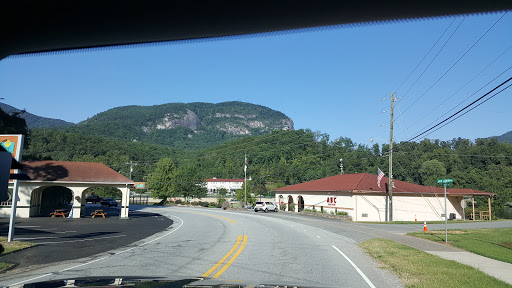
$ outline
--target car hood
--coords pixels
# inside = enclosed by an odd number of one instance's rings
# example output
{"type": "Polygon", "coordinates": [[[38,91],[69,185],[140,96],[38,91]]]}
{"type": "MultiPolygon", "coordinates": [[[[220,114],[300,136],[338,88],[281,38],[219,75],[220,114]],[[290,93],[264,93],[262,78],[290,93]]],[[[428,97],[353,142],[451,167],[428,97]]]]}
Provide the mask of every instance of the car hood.
{"type": "Polygon", "coordinates": [[[204,288],[209,287],[217,288],[250,287],[270,287],[274,288],[285,287],[294,287],[298,288],[311,287],[325,287],[324,285],[320,286],[313,284],[283,283],[265,283],[268,281],[262,280],[260,284],[253,282],[249,283],[233,280],[225,280],[209,278],[193,277],[182,279],[177,279],[162,277],[120,277],[88,277],[69,279],[52,280],[8,287],[38,288],[77,287],[135,287],[154,288],[167,287],[171,288],[186,287],[200,287],[204,288]]]}

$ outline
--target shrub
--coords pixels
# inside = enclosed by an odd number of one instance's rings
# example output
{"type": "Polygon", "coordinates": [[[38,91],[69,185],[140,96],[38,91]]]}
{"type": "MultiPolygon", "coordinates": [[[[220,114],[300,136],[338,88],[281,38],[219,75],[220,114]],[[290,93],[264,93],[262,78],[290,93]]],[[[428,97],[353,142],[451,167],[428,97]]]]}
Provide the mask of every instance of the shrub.
{"type": "Polygon", "coordinates": [[[280,205],[280,210],[285,211],[286,211],[286,203],[285,205],[284,203],[280,205]]]}
{"type": "Polygon", "coordinates": [[[295,204],[289,204],[289,211],[295,211],[295,204]]]}
{"type": "Polygon", "coordinates": [[[181,204],[184,202],[180,199],[177,199],[175,202],[175,204],[181,204]]]}
{"type": "Polygon", "coordinates": [[[221,208],[224,210],[225,210],[230,207],[230,203],[228,201],[224,201],[222,204],[221,208]]]}
{"type": "Polygon", "coordinates": [[[205,201],[199,201],[198,204],[203,207],[209,207],[209,203],[205,201]]]}
{"type": "Polygon", "coordinates": [[[339,212],[337,212],[336,215],[348,215],[348,213],[343,211],[339,212]]]}

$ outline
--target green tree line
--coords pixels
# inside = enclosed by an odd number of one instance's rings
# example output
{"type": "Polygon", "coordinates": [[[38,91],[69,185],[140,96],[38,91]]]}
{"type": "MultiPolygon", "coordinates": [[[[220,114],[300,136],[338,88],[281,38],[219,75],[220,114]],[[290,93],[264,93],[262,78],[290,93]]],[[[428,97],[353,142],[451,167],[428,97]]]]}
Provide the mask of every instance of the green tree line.
{"type": "MultiPolygon", "coordinates": [[[[357,173],[364,172],[376,174],[378,167],[388,175],[388,164],[389,146],[375,144],[370,146],[353,142],[350,138],[342,137],[331,140],[328,135],[308,130],[276,131],[260,136],[252,136],[230,141],[217,146],[201,150],[191,150],[172,148],[158,145],[64,132],[51,129],[33,129],[28,132],[30,141],[24,152],[24,160],[51,160],[101,162],[127,176],[129,175],[129,167],[126,163],[132,161],[137,163],[131,178],[135,181],[150,181],[157,171],[157,162],[167,159],[171,160],[177,172],[167,183],[176,184],[174,190],[170,195],[202,195],[204,190],[193,190],[207,178],[244,178],[244,158],[247,154],[248,166],[247,174],[251,179],[251,187],[256,195],[263,194],[276,187],[304,182],[338,174],[340,173],[340,159],[343,159],[344,173],[357,173]]],[[[393,154],[393,170],[395,179],[423,185],[436,185],[436,178],[454,178],[453,188],[471,188],[496,193],[497,197],[493,201],[494,209],[499,209],[507,202],[512,202],[512,144],[499,142],[496,138],[471,140],[458,138],[447,141],[425,139],[419,142],[406,142],[394,143],[393,154]]],[[[24,125],[19,125],[20,129],[26,129],[24,125]]]]}

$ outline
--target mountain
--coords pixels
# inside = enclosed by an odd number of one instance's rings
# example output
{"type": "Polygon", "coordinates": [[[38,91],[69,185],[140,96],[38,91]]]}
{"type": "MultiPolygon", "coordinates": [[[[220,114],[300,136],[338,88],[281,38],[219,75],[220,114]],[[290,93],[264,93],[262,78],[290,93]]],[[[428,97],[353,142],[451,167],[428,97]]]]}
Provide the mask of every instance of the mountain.
{"type": "Polygon", "coordinates": [[[241,102],[225,102],[216,104],[199,102],[193,103],[173,103],[151,106],[126,106],[114,108],[98,114],[72,127],[61,128],[66,131],[90,135],[96,135],[141,142],[192,149],[199,149],[209,147],[223,143],[229,140],[249,136],[258,136],[277,130],[293,130],[293,120],[282,113],[263,106],[241,102]]]}
{"type": "MultiPolygon", "coordinates": [[[[28,129],[46,127],[51,128],[76,125],[73,123],[64,121],[64,120],[49,118],[39,116],[26,112],[24,112],[19,115],[20,118],[25,119],[28,129]]],[[[21,110],[9,105],[4,103],[0,103],[0,107],[5,113],[11,114],[15,112],[19,112],[23,110],[21,110]]]]}
{"type": "Polygon", "coordinates": [[[512,144],[512,131],[509,131],[499,136],[491,137],[489,138],[497,138],[499,142],[510,143],[512,144]]]}

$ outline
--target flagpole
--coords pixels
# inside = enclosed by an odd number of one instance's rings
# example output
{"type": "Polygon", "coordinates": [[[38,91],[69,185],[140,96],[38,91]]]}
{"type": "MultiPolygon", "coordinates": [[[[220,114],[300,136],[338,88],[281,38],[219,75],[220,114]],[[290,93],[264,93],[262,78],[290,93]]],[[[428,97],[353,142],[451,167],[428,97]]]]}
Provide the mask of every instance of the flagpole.
{"type": "Polygon", "coordinates": [[[244,207],[247,207],[246,196],[246,187],[247,189],[246,183],[247,161],[246,152],[245,154],[245,158],[244,175],[244,207]]]}

